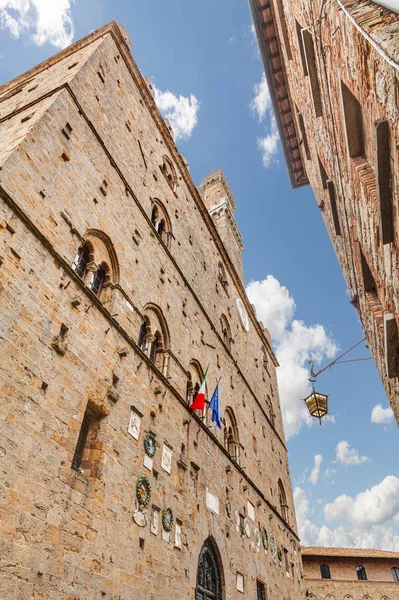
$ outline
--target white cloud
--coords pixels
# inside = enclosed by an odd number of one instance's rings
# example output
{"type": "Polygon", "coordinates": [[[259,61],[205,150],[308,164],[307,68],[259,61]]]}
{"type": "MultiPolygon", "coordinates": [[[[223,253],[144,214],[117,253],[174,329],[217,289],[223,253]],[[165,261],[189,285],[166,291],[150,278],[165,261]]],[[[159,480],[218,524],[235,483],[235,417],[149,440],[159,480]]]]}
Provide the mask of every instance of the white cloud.
{"type": "Polygon", "coordinates": [[[314,466],[308,480],[312,485],[316,485],[318,481],[320,472],[320,467],[323,460],[323,459],[322,455],[318,454],[317,453],[314,457],[314,466]]]}
{"type": "Polygon", "coordinates": [[[261,82],[254,85],[254,97],[250,104],[251,108],[258,117],[260,123],[265,119],[268,110],[271,106],[271,100],[269,91],[268,86],[266,80],[265,73],[262,76],[261,82]]]}
{"type": "Polygon", "coordinates": [[[294,496],[299,532],[302,544],[307,545],[341,547],[375,548],[395,551],[399,551],[399,536],[396,529],[389,522],[396,521],[399,517],[399,479],[392,475],[386,477],[383,481],[370,489],[358,494],[354,499],[346,495],[340,496],[324,508],[324,515],[327,520],[339,520],[344,521],[333,529],[323,524],[320,528],[310,520],[310,496],[300,487],[295,487],[294,496]]]}
{"type": "Polygon", "coordinates": [[[327,520],[345,520],[354,525],[365,527],[365,528],[376,525],[380,525],[396,517],[399,513],[399,479],[395,476],[391,475],[386,477],[378,484],[358,494],[353,498],[345,494],[338,497],[331,503],[327,504],[324,509],[324,513],[327,520]]]}
{"type": "Polygon", "coordinates": [[[381,404],[377,404],[379,405],[374,406],[372,410],[371,417],[371,422],[378,424],[383,424],[391,422],[394,418],[393,410],[389,407],[384,409],[381,404]]]}
{"type": "Polygon", "coordinates": [[[177,96],[170,91],[162,92],[154,85],[155,97],[156,104],[164,116],[169,119],[175,136],[176,141],[180,139],[184,140],[190,137],[198,121],[198,114],[200,103],[196,97],[192,94],[188,97],[182,96],[177,96]]]}
{"type": "Polygon", "coordinates": [[[279,134],[276,122],[272,108],[271,98],[265,75],[263,72],[260,83],[255,84],[253,90],[254,96],[250,104],[251,110],[257,117],[260,123],[267,119],[268,124],[265,127],[266,135],[257,137],[257,143],[258,147],[261,152],[263,165],[267,168],[275,161],[275,157],[278,151],[279,134]]]}
{"type": "Polygon", "coordinates": [[[337,444],[336,449],[336,458],[334,462],[342,464],[348,466],[355,466],[363,464],[369,460],[369,457],[365,456],[360,456],[358,450],[350,448],[350,444],[346,441],[342,441],[337,444]]]}
{"type": "Polygon", "coordinates": [[[273,276],[268,275],[265,280],[251,282],[246,289],[248,297],[255,306],[258,317],[269,330],[276,346],[276,356],[280,366],[277,371],[285,433],[288,438],[298,433],[303,422],[311,423],[303,400],[310,392],[310,385],[308,379],[307,361],[311,359],[318,363],[325,358],[332,358],[338,349],[334,341],[327,333],[322,325],[307,326],[304,322],[293,318],[295,310],[295,303],[286,287],[281,285],[273,276]]]}
{"type": "Polygon", "coordinates": [[[280,139],[275,120],[274,115],[271,121],[271,125],[270,132],[264,137],[257,137],[257,143],[258,147],[261,151],[262,156],[262,160],[263,166],[267,168],[274,162],[276,162],[275,157],[278,152],[278,143],[280,139]]]}
{"type": "Polygon", "coordinates": [[[2,29],[7,28],[13,37],[18,38],[25,33],[30,34],[32,40],[36,45],[41,46],[47,42],[59,48],[64,48],[72,42],[74,34],[74,26],[71,14],[71,5],[74,0],[0,0],[0,22],[2,29]]]}

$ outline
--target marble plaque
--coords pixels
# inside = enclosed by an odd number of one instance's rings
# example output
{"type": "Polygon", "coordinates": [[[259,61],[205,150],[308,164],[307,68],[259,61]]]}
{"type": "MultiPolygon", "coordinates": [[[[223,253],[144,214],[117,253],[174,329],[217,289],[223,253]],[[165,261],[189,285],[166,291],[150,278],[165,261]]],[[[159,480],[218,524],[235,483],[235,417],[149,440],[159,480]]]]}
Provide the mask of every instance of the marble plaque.
{"type": "Polygon", "coordinates": [[[206,490],[206,507],[212,512],[217,515],[219,515],[219,498],[214,495],[207,489],[206,490]]]}
{"type": "Polygon", "coordinates": [[[236,577],[236,587],[238,591],[244,593],[244,576],[241,574],[237,572],[236,577]]]}
{"type": "Polygon", "coordinates": [[[181,537],[182,529],[180,524],[176,523],[175,528],[175,547],[180,548],[180,550],[182,546],[181,541],[181,537]]]}
{"type": "Polygon", "coordinates": [[[157,535],[159,526],[160,516],[160,511],[161,510],[154,506],[153,505],[152,510],[151,522],[150,531],[155,535],[157,535]]]}
{"type": "Polygon", "coordinates": [[[247,501],[247,513],[249,518],[253,521],[255,521],[255,508],[253,504],[248,500],[247,501]]]}
{"type": "Polygon", "coordinates": [[[128,429],[128,433],[135,439],[138,440],[139,438],[141,424],[142,416],[136,409],[132,407],[131,410],[130,420],[128,429]]]}
{"type": "Polygon", "coordinates": [[[172,462],[172,456],[173,452],[171,448],[165,444],[163,445],[162,460],[161,465],[164,470],[168,473],[170,474],[171,470],[172,462]]]}
{"type": "Polygon", "coordinates": [[[152,471],[153,463],[153,459],[146,454],[144,456],[144,460],[143,464],[145,468],[146,468],[150,471],[152,471]]]}

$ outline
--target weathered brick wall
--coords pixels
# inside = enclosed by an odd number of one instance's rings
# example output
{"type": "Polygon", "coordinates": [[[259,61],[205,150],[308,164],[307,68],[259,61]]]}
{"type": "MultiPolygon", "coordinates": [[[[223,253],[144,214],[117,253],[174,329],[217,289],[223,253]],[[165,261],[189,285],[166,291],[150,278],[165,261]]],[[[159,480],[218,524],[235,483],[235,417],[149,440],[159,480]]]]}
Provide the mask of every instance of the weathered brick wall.
{"type": "MultiPolygon", "coordinates": [[[[302,114],[310,157],[306,156],[304,139],[300,145],[302,160],[322,213],[351,295],[356,306],[371,350],[397,420],[399,420],[399,380],[397,376],[388,376],[385,353],[383,314],[394,314],[397,328],[399,309],[399,265],[398,188],[396,181],[399,170],[397,147],[399,122],[398,118],[397,69],[389,60],[397,61],[399,42],[399,16],[369,0],[345,0],[343,4],[357,24],[378,46],[379,52],[355,26],[337,3],[318,0],[301,0],[294,3],[287,0],[272,0],[273,18],[277,28],[292,109],[299,132],[297,110],[302,114]],[[382,243],[379,221],[380,213],[377,190],[374,123],[382,117],[388,121],[390,142],[382,150],[391,168],[391,198],[394,235],[391,243],[382,243]],[[361,132],[364,137],[364,151],[354,158],[349,156],[341,90],[342,82],[360,103],[361,123],[359,127],[353,118],[349,119],[348,130],[352,140],[361,132]],[[311,68],[305,75],[298,37],[297,22],[300,28],[310,31],[313,42],[321,110],[317,117],[312,90],[311,68]],[[363,281],[360,252],[364,255],[375,282],[376,292],[367,293],[363,281]],[[339,233],[334,224],[328,185],[323,185],[323,177],[332,181],[338,213],[339,233]],[[284,21],[290,50],[284,41],[284,21]],[[284,10],[285,19],[280,18],[278,6],[284,10]],[[325,169],[324,175],[319,160],[325,169]]],[[[396,334],[392,354],[398,354],[398,340],[396,334]]]]}
{"type": "Polygon", "coordinates": [[[397,560],[384,558],[324,557],[303,555],[304,572],[309,595],[316,600],[324,600],[327,596],[329,600],[362,600],[366,598],[370,600],[392,600],[399,597],[399,582],[393,582],[392,567],[397,566],[397,560]],[[365,566],[368,581],[358,581],[356,573],[356,566],[365,566]],[[329,565],[331,580],[321,578],[320,565],[329,565]]]}
{"type": "Polygon", "coordinates": [[[262,365],[262,347],[271,348],[251,312],[248,332],[241,326],[235,302],[240,295],[250,308],[201,201],[142,80],[115,24],[99,38],[78,47],[79,68],[69,49],[44,71],[34,70],[27,79],[41,83],[28,94],[32,106],[24,109],[24,91],[11,95],[17,84],[2,89],[9,95],[0,126],[2,167],[0,173],[1,223],[0,236],[1,362],[0,385],[2,390],[0,448],[2,458],[0,510],[0,598],[132,598],[193,598],[199,549],[210,534],[219,548],[224,572],[226,599],[243,597],[236,589],[236,571],[244,574],[246,594],[255,595],[255,577],[265,580],[270,600],[302,596],[301,555],[294,550],[295,518],[287,457],[278,398],[274,358],[269,351],[268,371],[262,365]],[[234,408],[241,443],[241,468],[225,452],[223,431],[207,427],[190,412],[185,401],[187,368],[193,358],[209,369],[208,394],[222,374],[221,406],[234,408]],[[118,259],[111,284],[98,300],[70,268],[83,235],[100,230],[118,259]],[[161,307],[171,337],[169,367],[166,379],[135,345],[147,303],[161,307]],[[101,414],[98,435],[88,455],[97,468],[80,474],[70,467],[87,402],[101,414]],[[151,503],[160,508],[170,505],[183,530],[182,550],[174,547],[174,528],[169,542],[150,532],[151,503]],[[137,506],[135,485],[139,474],[149,475],[153,491],[146,527],[140,528],[131,518],[137,506]],[[162,200],[172,223],[173,237],[169,251],[151,226],[152,198],[162,200]],[[283,563],[256,543],[255,530],[264,525],[275,536],[278,548],[287,550],[289,577],[283,563]],[[151,472],[143,467],[143,439],[148,430],[156,434],[157,448],[151,472]],[[160,169],[165,153],[175,165],[179,184],[174,194],[160,169]],[[222,312],[228,316],[234,339],[231,354],[223,344],[218,322],[222,312]],[[281,519],[277,485],[279,477],[285,485],[291,528],[281,519]],[[132,406],[143,415],[138,442],[127,432],[132,406]],[[229,296],[216,287],[219,261],[224,260],[229,279],[229,296]],[[216,516],[204,506],[206,488],[220,499],[220,515],[216,516]],[[174,449],[170,475],[160,466],[164,442],[174,449]],[[249,537],[241,535],[236,522],[240,512],[247,517],[249,537]],[[268,419],[267,394],[274,404],[275,429],[268,419]],[[62,354],[56,340],[63,324],[67,329],[62,354]],[[247,499],[255,508],[255,523],[247,513],[247,499]],[[226,513],[227,498],[233,507],[230,519],[226,513]],[[61,132],[69,123],[69,138],[61,132]],[[41,92],[52,95],[41,101],[41,92]]]}

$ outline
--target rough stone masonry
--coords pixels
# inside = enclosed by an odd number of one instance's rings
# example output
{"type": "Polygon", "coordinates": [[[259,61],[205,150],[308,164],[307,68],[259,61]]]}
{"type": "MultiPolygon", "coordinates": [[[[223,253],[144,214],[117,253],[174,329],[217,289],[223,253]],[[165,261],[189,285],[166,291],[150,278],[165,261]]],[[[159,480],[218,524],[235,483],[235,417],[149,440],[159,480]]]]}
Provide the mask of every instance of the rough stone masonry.
{"type": "Polygon", "coordinates": [[[285,600],[303,597],[304,587],[290,479],[276,380],[276,363],[268,333],[258,321],[242,286],[241,239],[234,217],[235,200],[220,169],[208,177],[200,188],[204,201],[191,178],[186,161],[177,150],[169,126],[157,110],[150,88],[130,55],[128,36],[121,26],[113,22],[0,88],[0,365],[0,599],[5,600],[139,599],[152,600],[207,598],[285,600]],[[221,431],[203,413],[192,414],[188,406],[198,388],[208,364],[207,401],[221,375],[221,431]]]}

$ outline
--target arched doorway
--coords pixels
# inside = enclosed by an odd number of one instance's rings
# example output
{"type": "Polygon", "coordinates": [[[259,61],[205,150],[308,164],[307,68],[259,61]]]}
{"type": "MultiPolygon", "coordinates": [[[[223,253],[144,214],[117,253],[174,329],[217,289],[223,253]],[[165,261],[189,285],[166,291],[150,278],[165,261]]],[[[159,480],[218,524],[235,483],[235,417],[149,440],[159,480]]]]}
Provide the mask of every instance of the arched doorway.
{"type": "Polygon", "coordinates": [[[200,553],[197,571],[197,580],[195,594],[195,600],[222,600],[222,574],[220,564],[216,547],[212,539],[208,538],[204,543],[200,553]]]}

